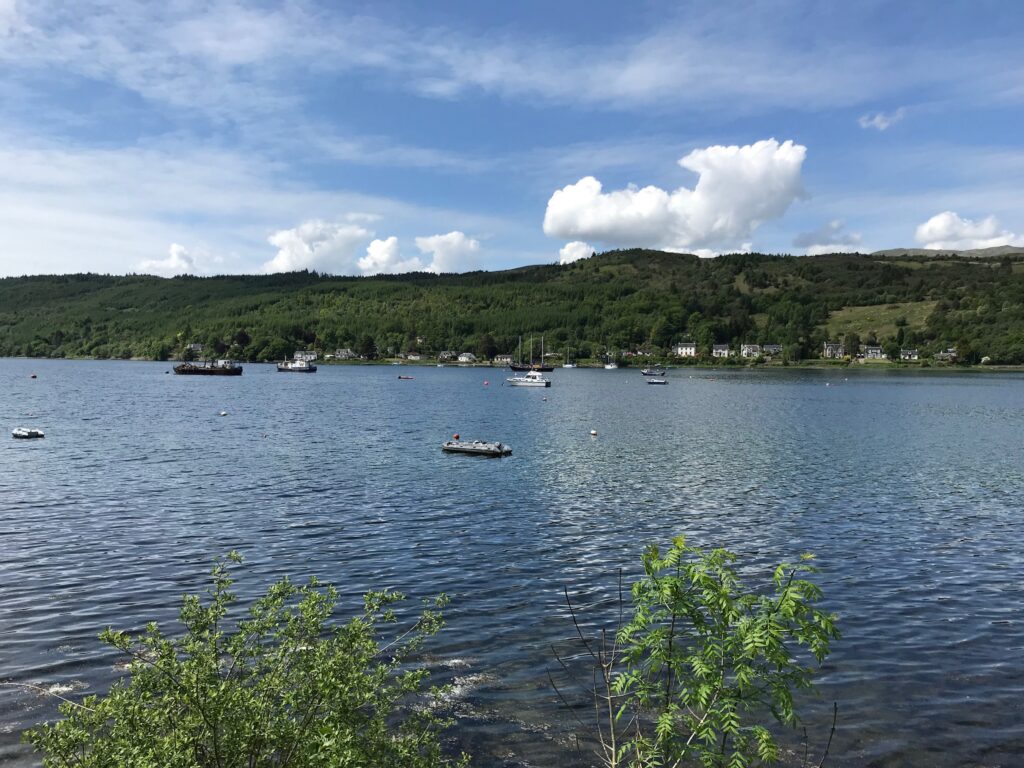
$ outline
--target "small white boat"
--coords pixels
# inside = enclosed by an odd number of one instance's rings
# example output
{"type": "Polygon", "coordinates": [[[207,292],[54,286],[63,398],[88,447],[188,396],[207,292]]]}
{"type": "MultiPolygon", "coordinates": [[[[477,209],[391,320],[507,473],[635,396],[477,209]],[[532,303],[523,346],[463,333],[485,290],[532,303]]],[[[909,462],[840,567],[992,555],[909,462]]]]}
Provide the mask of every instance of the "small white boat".
{"type": "Polygon", "coordinates": [[[294,360],[281,362],[277,364],[277,372],[292,372],[313,373],[317,371],[317,366],[306,359],[296,359],[294,360]]]}
{"type": "Polygon", "coordinates": [[[666,378],[660,377],[651,377],[646,379],[646,384],[657,385],[665,385],[668,383],[666,378]]]}
{"type": "Polygon", "coordinates": [[[519,376],[515,376],[505,379],[511,386],[542,387],[551,387],[551,381],[543,376],[540,372],[534,370],[519,376]]]}
{"type": "Polygon", "coordinates": [[[603,367],[607,370],[611,370],[618,369],[618,364],[614,362],[606,362],[603,367]]]}
{"type": "Polygon", "coordinates": [[[654,367],[656,368],[645,368],[641,370],[641,374],[645,376],[664,377],[667,371],[663,368],[654,367]]]}
{"type": "Polygon", "coordinates": [[[12,437],[16,439],[37,439],[45,437],[43,431],[38,429],[20,427],[12,430],[12,437]]]}
{"type": "Polygon", "coordinates": [[[500,442],[489,442],[477,440],[471,441],[453,440],[443,443],[442,452],[457,453],[494,457],[499,457],[511,455],[512,451],[511,447],[500,442]]]}

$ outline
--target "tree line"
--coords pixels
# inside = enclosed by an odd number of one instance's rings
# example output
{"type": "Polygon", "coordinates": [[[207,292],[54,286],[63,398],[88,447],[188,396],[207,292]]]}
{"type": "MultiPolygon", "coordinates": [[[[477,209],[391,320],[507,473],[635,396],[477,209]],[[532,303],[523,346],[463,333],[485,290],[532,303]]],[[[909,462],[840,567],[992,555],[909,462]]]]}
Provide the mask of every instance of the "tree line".
{"type": "Polygon", "coordinates": [[[207,353],[249,361],[278,360],[306,347],[327,351],[342,348],[379,356],[411,352],[471,351],[488,356],[515,353],[520,338],[545,336],[546,349],[582,358],[597,357],[609,348],[639,350],[665,356],[676,342],[693,341],[705,349],[716,343],[776,343],[794,360],[819,356],[833,313],[853,307],[930,306],[922,318],[902,318],[895,331],[863,325],[849,330],[860,341],[871,339],[884,347],[914,346],[926,355],[955,345],[973,358],[989,357],[993,363],[1024,364],[1024,258],[900,257],[835,254],[812,257],[736,254],[711,259],[639,249],[611,251],[567,265],[545,265],[457,275],[412,274],[395,276],[337,277],[308,271],[275,275],[160,278],[140,275],[112,276],[85,274],[0,279],[0,356],[170,359],[181,356],[188,344],[200,343],[207,353]]]}

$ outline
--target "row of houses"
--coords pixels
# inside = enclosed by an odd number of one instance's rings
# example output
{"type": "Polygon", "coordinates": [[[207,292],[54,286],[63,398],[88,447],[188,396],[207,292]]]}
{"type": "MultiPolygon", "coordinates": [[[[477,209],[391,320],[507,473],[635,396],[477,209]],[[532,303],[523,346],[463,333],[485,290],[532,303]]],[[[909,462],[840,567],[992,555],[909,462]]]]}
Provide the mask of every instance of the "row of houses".
{"type": "MultiPolygon", "coordinates": [[[[782,351],[782,344],[741,344],[737,352],[728,344],[714,344],[711,348],[711,357],[716,358],[728,358],[737,355],[742,358],[749,359],[779,355],[782,351]]],[[[842,359],[847,357],[847,351],[843,342],[825,342],[821,356],[825,359],[842,359]]],[[[698,358],[698,345],[694,342],[684,342],[675,345],[671,351],[674,356],[684,358],[698,358]]],[[[860,357],[867,359],[887,360],[888,356],[881,345],[866,345],[861,348],[860,357]]],[[[899,355],[901,361],[916,361],[921,358],[917,348],[901,348],[899,355]]],[[[956,348],[950,348],[935,354],[934,359],[942,361],[955,362],[957,358],[956,348]]]]}
{"type": "MultiPolygon", "coordinates": [[[[844,344],[840,342],[825,342],[823,350],[822,357],[828,359],[843,359],[848,355],[844,344]]],[[[881,346],[873,345],[862,346],[858,356],[867,359],[888,360],[889,356],[881,346]]],[[[958,359],[956,348],[950,347],[943,351],[935,353],[933,357],[936,361],[954,362],[958,359]]],[[[899,359],[903,361],[916,361],[920,359],[918,348],[900,348],[899,359]]]]}
{"type": "MultiPolygon", "coordinates": [[[[782,345],[778,344],[742,344],[739,349],[739,356],[748,359],[763,356],[768,357],[782,353],[782,345]]],[[[677,357],[688,358],[698,358],[698,348],[696,342],[682,342],[672,347],[672,354],[677,357]]],[[[711,355],[715,358],[727,358],[734,355],[734,351],[729,344],[713,344],[711,350],[711,355]]]]}
{"type": "MultiPolygon", "coordinates": [[[[714,358],[727,358],[737,355],[746,359],[775,356],[782,353],[782,344],[741,344],[737,353],[729,344],[713,344],[710,355],[714,358]]],[[[446,350],[436,354],[436,359],[441,362],[476,363],[481,361],[475,353],[446,350]]],[[[825,342],[822,351],[822,359],[843,359],[847,357],[846,345],[841,342],[825,342]]],[[[698,358],[698,345],[694,342],[682,342],[674,346],[671,351],[674,356],[684,358],[698,358]]],[[[862,346],[859,358],[885,360],[889,357],[882,347],[877,345],[862,346]]],[[[348,360],[359,359],[359,355],[348,348],[341,348],[332,353],[325,354],[325,359],[348,360]]],[[[934,355],[934,360],[952,362],[957,361],[957,349],[951,347],[934,355]]],[[[921,359],[917,348],[900,348],[900,361],[916,361],[921,359]]],[[[317,353],[311,350],[301,350],[294,353],[294,360],[316,361],[317,353]]],[[[417,362],[431,357],[414,351],[397,356],[411,362],[417,362]]],[[[494,357],[492,362],[497,365],[507,365],[513,362],[513,355],[503,354],[494,357]]],[[[189,352],[198,353],[202,351],[202,344],[192,344],[187,347],[189,352]]]]}

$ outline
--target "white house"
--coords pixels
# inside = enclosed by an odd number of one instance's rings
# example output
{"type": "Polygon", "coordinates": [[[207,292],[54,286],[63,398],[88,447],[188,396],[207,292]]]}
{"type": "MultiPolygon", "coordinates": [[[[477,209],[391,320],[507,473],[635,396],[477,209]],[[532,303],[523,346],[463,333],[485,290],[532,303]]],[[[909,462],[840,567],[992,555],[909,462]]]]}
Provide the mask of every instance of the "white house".
{"type": "Polygon", "coordinates": [[[714,344],[712,347],[712,356],[715,358],[728,358],[731,354],[731,350],[728,344],[714,344]]]}
{"type": "Polygon", "coordinates": [[[761,349],[760,345],[754,344],[741,344],[740,355],[744,358],[755,358],[761,355],[761,349]]]}
{"type": "Polygon", "coordinates": [[[185,351],[191,353],[195,355],[200,355],[203,351],[203,345],[200,343],[190,343],[185,347],[185,351]]]}
{"type": "Polygon", "coordinates": [[[934,355],[935,360],[942,361],[953,362],[957,360],[957,349],[951,347],[942,352],[939,352],[934,355]]]}
{"type": "Polygon", "coordinates": [[[299,350],[294,353],[293,359],[297,361],[306,361],[310,362],[317,360],[317,354],[315,351],[305,350],[299,350]]]}
{"type": "Polygon", "coordinates": [[[406,355],[406,359],[410,361],[420,361],[423,359],[423,355],[418,352],[411,352],[406,355]]]}
{"type": "Polygon", "coordinates": [[[676,345],[672,351],[673,355],[679,357],[697,357],[697,345],[693,342],[684,342],[676,345]]]}
{"type": "Polygon", "coordinates": [[[509,354],[502,355],[496,355],[493,359],[494,364],[501,366],[507,365],[511,364],[513,360],[513,356],[509,354]]]}
{"type": "Polygon", "coordinates": [[[845,357],[846,352],[845,347],[842,343],[834,342],[825,342],[823,350],[822,357],[826,359],[840,359],[845,357]]]}
{"type": "Polygon", "coordinates": [[[476,355],[470,352],[465,352],[458,355],[458,362],[463,363],[476,363],[477,359],[476,355]]]}
{"type": "Polygon", "coordinates": [[[917,348],[904,348],[900,350],[900,360],[913,360],[915,361],[919,359],[919,354],[917,348]]]}
{"type": "Polygon", "coordinates": [[[865,346],[863,352],[865,359],[887,359],[887,356],[884,352],[882,346],[865,346]]]}
{"type": "Polygon", "coordinates": [[[334,356],[336,359],[343,360],[357,359],[359,357],[355,352],[348,348],[340,348],[335,351],[334,356]]]}
{"type": "Polygon", "coordinates": [[[440,361],[448,361],[456,358],[456,353],[449,350],[445,350],[438,353],[437,359],[440,361]]]}

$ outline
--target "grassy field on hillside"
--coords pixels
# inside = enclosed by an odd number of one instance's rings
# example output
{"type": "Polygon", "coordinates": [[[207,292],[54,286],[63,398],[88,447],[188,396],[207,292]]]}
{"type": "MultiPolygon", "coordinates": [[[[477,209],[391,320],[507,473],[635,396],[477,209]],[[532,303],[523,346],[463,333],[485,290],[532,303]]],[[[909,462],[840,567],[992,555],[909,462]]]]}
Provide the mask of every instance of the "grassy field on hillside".
{"type": "Polygon", "coordinates": [[[863,338],[873,331],[878,338],[896,335],[897,321],[901,318],[906,321],[906,328],[913,330],[923,329],[926,325],[926,320],[936,306],[937,301],[921,301],[884,305],[847,307],[830,313],[827,325],[829,336],[835,338],[851,332],[856,333],[863,338]]]}

